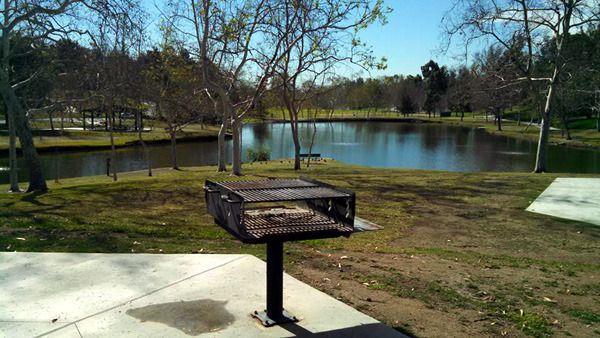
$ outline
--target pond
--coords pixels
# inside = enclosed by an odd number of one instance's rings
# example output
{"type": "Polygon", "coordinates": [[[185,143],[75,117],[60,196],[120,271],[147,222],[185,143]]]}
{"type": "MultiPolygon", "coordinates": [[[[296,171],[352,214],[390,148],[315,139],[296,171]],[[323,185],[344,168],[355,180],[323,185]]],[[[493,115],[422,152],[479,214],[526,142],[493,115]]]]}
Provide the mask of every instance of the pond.
{"type": "MultiPolygon", "coordinates": [[[[535,162],[536,143],[487,133],[483,130],[438,124],[420,124],[389,122],[318,122],[313,153],[344,162],[374,167],[409,168],[468,172],[491,171],[531,171],[535,162]]],[[[43,154],[41,158],[47,178],[52,179],[58,174],[61,178],[104,174],[106,170],[106,160],[110,155],[110,150],[73,152],[53,154],[43,154]]],[[[244,125],[243,132],[244,158],[248,147],[269,149],[272,159],[289,158],[293,157],[293,144],[289,124],[252,123],[244,125]]],[[[600,173],[600,151],[589,149],[580,149],[561,146],[549,146],[549,167],[553,172],[600,173]]],[[[177,148],[179,164],[184,166],[217,164],[216,141],[180,143],[177,148]]],[[[117,150],[118,171],[140,170],[145,168],[145,159],[143,149],[137,146],[117,150]]],[[[165,144],[150,146],[153,167],[167,167],[171,165],[170,146],[165,144]]],[[[304,153],[308,152],[312,131],[312,124],[300,123],[300,135],[304,153]]],[[[0,183],[8,183],[8,172],[0,170],[0,183]]],[[[24,163],[20,160],[20,180],[26,179],[24,163]]],[[[8,167],[7,155],[0,159],[0,167],[8,167]]],[[[232,142],[228,141],[228,155],[232,142]]]]}

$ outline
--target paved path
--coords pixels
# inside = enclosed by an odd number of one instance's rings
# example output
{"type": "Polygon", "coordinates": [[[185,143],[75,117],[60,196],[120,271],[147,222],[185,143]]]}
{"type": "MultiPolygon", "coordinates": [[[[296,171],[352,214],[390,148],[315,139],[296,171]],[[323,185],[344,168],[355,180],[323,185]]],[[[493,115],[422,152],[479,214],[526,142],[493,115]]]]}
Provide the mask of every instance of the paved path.
{"type": "Polygon", "coordinates": [[[600,225],[600,179],[596,178],[558,178],[526,209],[529,211],[567,219],[574,220],[600,225]]]}
{"type": "Polygon", "coordinates": [[[0,337],[188,337],[192,336],[215,337],[403,337],[400,333],[385,326],[374,319],[287,275],[284,276],[284,307],[290,312],[300,318],[300,322],[279,327],[264,328],[248,315],[251,311],[265,309],[265,262],[248,255],[182,255],[104,254],[26,253],[0,253],[0,337]]]}

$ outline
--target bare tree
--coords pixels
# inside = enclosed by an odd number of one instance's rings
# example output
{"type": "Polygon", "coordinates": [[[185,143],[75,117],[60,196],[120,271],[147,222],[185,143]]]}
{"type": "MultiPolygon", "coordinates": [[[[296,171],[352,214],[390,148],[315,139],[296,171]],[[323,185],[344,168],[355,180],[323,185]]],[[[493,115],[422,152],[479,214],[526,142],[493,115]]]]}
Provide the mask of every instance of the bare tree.
{"type": "Polygon", "coordinates": [[[192,22],[193,34],[200,59],[203,86],[207,93],[220,101],[223,115],[218,144],[219,171],[225,171],[225,134],[230,123],[233,136],[232,171],[234,175],[241,175],[241,130],[242,118],[252,110],[260,96],[264,93],[268,80],[272,74],[273,65],[280,55],[280,43],[273,46],[263,46],[259,42],[264,36],[269,16],[278,4],[272,0],[251,0],[235,2],[203,0],[190,0],[191,17],[186,18],[192,22]],[[243,86],[253,88],[243,94],[243,86]]]}
{"type": "MultiPolygon", "coordinates": [[[[386,10],[381,0],[348,0],[332,2],[321,2],[317,0],[308,0],[299,5],[293,1],[285,1],[280,13],[273,22],[272,41],[282,43],[283,56],[274,69],[281,80],[282,98],[289,115],[295,153],[294,170],[300,170],[300,152],[301,148],[298,130],[298,116],[304,107],[304,104],[316,95],[315,87],[332,71],[333,67],[340,63],[353,63],[365,67],[374,67],[376,63],[367,46],[359,41],[357,33],[378,19],[385,21],[386,10]]],[[[378,65],[383,68],[383,62],[378,65]]]]}
{"type": "MultiPolygon", "coordinates": [[[[71,34],[85,34],[87,30],[83,28],[88,21],[88,17],[100,12],[106,8],[112,8],[118,4],[134,4],[135,0],[29,0],[25,1],[17,0],[4,0],[2,11],[3,16],[2,27],[2,60],[0,72],[0,92],[7,107],[9,124],[15,129],[11,133],[13,141],[16,134],[19,138],[21,147],[29,172],[29,186],[27,191],[46,191],[47,187],[42,170],[41,164],[35,147],[28,119],[28,112],[22,100],[18,94],[19,90],[34,83],[43,69],[37,69],[28,74],[20,74],[15,78],[11,78],[11,65],[14,60],[27,55],[44,44],[52,42],[71,34]],[[12,50],[10,43],[11,38],[18,35],[25,36],[32,40],[30,51],[19,55],[12,50]]],[[[11,157],[14,158],[15,142],[11,142],[11,157]]],[[[15,166],[12,170],[14,179],[15,166]]]]}
{"type": "Polygon", "coordinates": [[[600,21],[600,12],[598,2],[594,0],[457,0],[445,18],[447,33],[451,36],[459,36],[468,45],[475,40],[486,39],[508,50],[517,45],[523,45],[523,57],[513,59],[522,74],[518,81],[540,82],[546,85],[545,103],[543,111],[534,171],[538,173],[547,171],[547,150],[551,119],[554,109],[554,97],[561,82],[561,76],[567,60],[563,57],[562,51],[572,31],[579,27],[583,27],[600,21]],[[550,36],[554,41],[556,50],[548,74],[539,74],[543,71],[535,68],[535,60],[544,42],[550,36]]]}

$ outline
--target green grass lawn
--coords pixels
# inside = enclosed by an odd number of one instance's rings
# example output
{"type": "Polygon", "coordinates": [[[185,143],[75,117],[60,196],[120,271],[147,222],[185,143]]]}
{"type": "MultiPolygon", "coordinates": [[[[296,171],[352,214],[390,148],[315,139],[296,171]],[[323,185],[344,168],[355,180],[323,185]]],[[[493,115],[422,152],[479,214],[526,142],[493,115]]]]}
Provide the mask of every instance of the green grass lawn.
{"type": "MultiPolygon", "coordinates": [[[[420,336],[548,336],[592,336],[600,334],[600,282],[600,227],[531,213],[524,210],[558,175],[551,174],[509,173],[469,173],[369,168],[347,165],[332,161],[320,162],[300,173],[294,172],[288,160],[244,165],[245,179],[297,176],[301,174],[356,190],[358,215],[384,226],[384,230],[354,235],[349,238],[317,240],[286,244],[286,269],[292,275],[397,329],[420,336]]],[[[247,253],[264,258],[264,247],[260,245],[242,245],[217,226],[206,212],[202,187],[205,179],[234,179],[226,173],[215,173],[215,167],[193,167],[179,171],[157,169],[154,177],[147,177],[144,172],[121,173],[117,183],[104,176],[66,179],[59,183],[49,182],[50,192],[43,194],[8,194],[6,185],[0,187],[0,249],[7,251],[115,252],[132,253],[247,253]]]]}

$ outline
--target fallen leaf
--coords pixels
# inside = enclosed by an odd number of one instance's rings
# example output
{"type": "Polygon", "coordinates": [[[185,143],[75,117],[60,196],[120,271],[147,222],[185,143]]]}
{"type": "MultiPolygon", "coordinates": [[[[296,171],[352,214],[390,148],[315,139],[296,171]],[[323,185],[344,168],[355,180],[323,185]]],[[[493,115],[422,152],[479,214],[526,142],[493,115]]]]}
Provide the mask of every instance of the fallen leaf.
{"type": "Polygon", "coordinates": [[[556,303],[558,302],[554,300],[547,297],[543,297],[543,299],[545,302],[556,303]]]}
{"type": "Polygon", "coordinates": [[[349,257],[347,256],[341,256],[340,259],[346,259],[349,257]]]}
{"type": "Polygon", "coordinates": [[[16,240],[25,241],[26,239],[22,237],[17,237],[16,240]]]}
{"type": "Polygon", "coordinates": [[[524,310],[522,309],[518,310],[520,311],[520,316],[523,316],[524,314],[524,310]]]}

